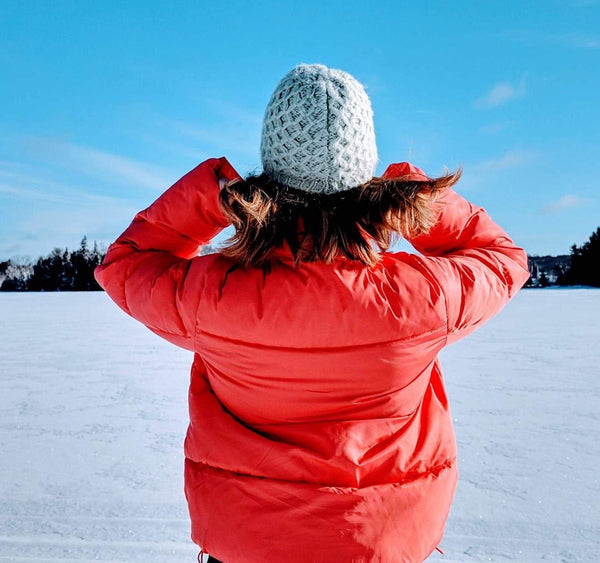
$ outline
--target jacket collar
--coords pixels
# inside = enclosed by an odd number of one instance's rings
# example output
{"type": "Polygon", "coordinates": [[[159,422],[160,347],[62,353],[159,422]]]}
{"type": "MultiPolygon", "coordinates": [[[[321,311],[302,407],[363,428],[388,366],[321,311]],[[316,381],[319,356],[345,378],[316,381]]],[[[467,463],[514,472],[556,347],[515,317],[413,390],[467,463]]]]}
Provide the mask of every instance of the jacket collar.
{"type": "MultiPolygon", "coordinates": [[[[277,246],[272,247],[269,252],[269,257],[275,260],[278,260],[286,262],[294,262],[294,257],[292,251],[286,240],[284,240],[282,244],[277,246]]],[[[342,252],[338,250],[334,258],[335,262],[346,260],[351,261],[342,252]]]]}

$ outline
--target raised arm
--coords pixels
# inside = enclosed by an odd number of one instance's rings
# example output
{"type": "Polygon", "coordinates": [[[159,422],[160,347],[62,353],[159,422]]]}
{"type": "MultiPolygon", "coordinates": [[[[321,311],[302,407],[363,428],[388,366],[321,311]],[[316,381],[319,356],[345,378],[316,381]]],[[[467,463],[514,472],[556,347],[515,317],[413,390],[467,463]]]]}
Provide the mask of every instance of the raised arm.
{"type": "Polygon", "coordinates": [[[448,344],[469,334],[499,312],[525,283],[529,277],[527,253],[523,248],[516,246],[504,230],[494,222],[484,209],[469,202],[452,188],[447,188],[433,205],[438,219],[429,233],[407,239],[424,256],[420,259],[432,283],[438,286],[445,298],[447,314],[448,344]]]}
{"type": "Polygon", "coordinates": [[[220,177],[232,180],[240,176],[223,156],[206,160],[180,179],[147,208],[137,213],[129,227],[111,244],[103,261],[94,271],[95,278],[121,309],[160,336],[186,349],[193,350],[195,319],[202,287],[202,261],[197,256],[201,246],[206,244],[229,223],[218,203],[220,177]]]}

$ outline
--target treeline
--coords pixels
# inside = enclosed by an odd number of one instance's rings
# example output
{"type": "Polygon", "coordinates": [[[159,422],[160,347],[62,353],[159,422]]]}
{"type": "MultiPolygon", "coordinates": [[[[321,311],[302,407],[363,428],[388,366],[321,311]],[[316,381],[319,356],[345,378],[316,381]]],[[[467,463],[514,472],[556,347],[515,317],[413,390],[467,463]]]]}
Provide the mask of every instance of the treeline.
{"type": "MultiPolygon", "coordinates": [[[[88,245],[87,237],[84,236],[80,244],[80,248],[74,251],[62,250],[56,247],[47,257],[40,257],[34,264],[27,257],[15,258],[5,261],[0,261],[0,291],[102,291],[93,274],[96,267],[101,264],[106,254],[105,250],[100,250],[95,240],[92,250],[88,245]]],[[[218,251],[211,244],[203,246],[201,254],[205,254],[218,251]]]]}
{"type": "Polygon", "coordinates": [[[562,285],[582,284],[600,287],[600,226],[592,234],[587,242],[580,246],[572,245],[571,250],[571,259],[570,268],[564,271],[557,282],[562,285]]]}
{"type": "Polygon", "coordinates": [[[551,257],[553,256],[529,256],[529,266],[531,277],[524,286],[528,287],[566,286],[575,285],[582,285],[600,287],[600,226],[593,232],[589,240],[580,246],[572,244],[570,255],[551,257]]]}
{"type": "Polygon", "coordinates": [[[530,277],[526,282],[525,287],[546,287],[552,285],[557,285],[558,280],[562,282],[565,272],[569,271],[571,258],[569,254],[554,256],[546,255],[542,256],[534,255],[528,255],[529,268],[530,272],[530,277]]]}
{"type": "Polygon", "coordinates": [[[41,257],[33,264],[23,260],[19,261],[11,260],[0,262],[0,275],[4,278],[0,286],[0,291],[98,291],[102,289],[96,281],[93,275],[94,270],[103,260],[105,253],[99,250],[95,241],[92,249],[88,248],[87,237],[83,237],[79,249],[72,251],[55,248],[47,257],[41,257]]]}
{"type": "MultiPolygon", "coordinates": [[[[94,269],[103,261],[106,252],[99,250],[95,241],[92,250],[88,246],[87,237],[83,237],[79,250],[70,251],[56,248],[46,257],[40,257],[34,264],[25,259],[11,259],[7,261],[0,261],[0,291],[95,291],[102,290],[93,276],[94,269]]],[[[598,227],[587,242],[580,246],[572,245],[570,256],[544,257],[529,256],[529,265],[531,276],[525,285],[531,287],[582,285],[600,287],[600,227],[598,227]]],[[[216,253],[219,249],[211,245],[207,245],[202,248],[201,254],[216,253]]]]}

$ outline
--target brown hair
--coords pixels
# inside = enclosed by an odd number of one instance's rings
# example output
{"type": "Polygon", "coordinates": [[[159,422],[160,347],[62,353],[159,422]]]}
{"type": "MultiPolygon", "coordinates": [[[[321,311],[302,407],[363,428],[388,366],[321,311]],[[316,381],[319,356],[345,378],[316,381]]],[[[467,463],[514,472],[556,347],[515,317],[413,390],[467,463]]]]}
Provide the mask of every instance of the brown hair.
{"type": "Polygon", "coordinates": [[[269,269],[269,250],[287,241],[293,255],[295,266],[301,261],[323,261],[329,263],[339,251],[349,258],[373,266],[381,260],[381,255],[370,243],[370,237],[382,251],[387,251],[392,243],[396,242],[398,235],[413,236],[428,232],[435,220],[431,204],[443,190],[455,184],[463,173],[460,167],[456,172],[426,181],[415,181],[406,176],[391,178],[374,177],[366,183],[352,189],[332,194],[318,194],[286,186],[262,174],[250,174],[243,180],[227,184],[220,192],[219,198],[222,209],[237,231],[219,251],[224,255],[233,259],[241,265],[269,269]]]}

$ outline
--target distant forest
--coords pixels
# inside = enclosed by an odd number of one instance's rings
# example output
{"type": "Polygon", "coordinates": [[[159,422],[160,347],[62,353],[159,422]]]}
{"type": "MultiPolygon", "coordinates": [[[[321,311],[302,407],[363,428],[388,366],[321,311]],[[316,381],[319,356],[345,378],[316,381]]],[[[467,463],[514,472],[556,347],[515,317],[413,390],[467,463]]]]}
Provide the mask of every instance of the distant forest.
{"type": "MultiPolygon", "coordinates": [[[[45,257],[39,257],[35,263],[29,257],[20,257],[12,258],[6,261],[0,261],[0,291],[103,291],[95,279],[93,273],[96,267],[103,262],[107,249],[99,249],[95,240],[91,250],[86,236],[81,241],[79,249],[72,251],[66,249],[55,248],[45,257]]],[[[207,244],[202,250],[202,254],[214,252],[215,248],[207,244]]]]}
{"type": "Polygon", "coordinates": [[[1,282],[0,291],[80,291],[101,290],[93,275],[95,267],[101,263],[105,254],[98,249],[96,241],[91,251],[88,246],[87,237],[83,237],[80,248],[71,252],[67,249],[54,248],[52,252],[45,257],[40,257],[34,264],[26,257],[9,259],[8,261],[0,262],[0,276],[1,282]]]}
{"type": "MultiPolygon", "coordinates": [[[[102,291],[93,276],[94,269],[103,261],[106,251],[99,249],[95,241],[92,249],[89,248],[87,237],[83,237],[79,249],[72,251],[56,248],[45,257],[40,257],[34,263],[27,257],[17,257],[4,261],[0,261],[0,291],[102,291]]],[[[548,256],[528,256],[530,276],[524,287],[539,287],[581,285],[600,287],[600,226],[582,246],[572,245],[570,255],[548,256]]],[[[215,252],[219,249],[207,244],[202,249],[201,255],[215,252]]]]}
{"type": "Polygon", "coordinates": [[[600,287],[600,226],[592,234],[587,242],[580,246],[573,244],[570,249],[570,255],[550,256],[529,256],[529,268],[531,275],[524,287],[536,287],[582,285],[600,287]]]}

